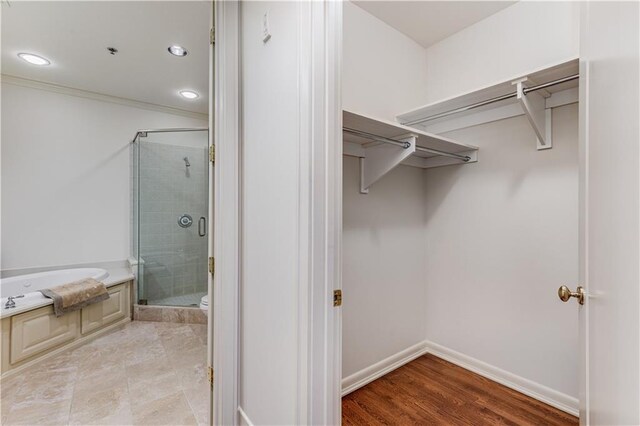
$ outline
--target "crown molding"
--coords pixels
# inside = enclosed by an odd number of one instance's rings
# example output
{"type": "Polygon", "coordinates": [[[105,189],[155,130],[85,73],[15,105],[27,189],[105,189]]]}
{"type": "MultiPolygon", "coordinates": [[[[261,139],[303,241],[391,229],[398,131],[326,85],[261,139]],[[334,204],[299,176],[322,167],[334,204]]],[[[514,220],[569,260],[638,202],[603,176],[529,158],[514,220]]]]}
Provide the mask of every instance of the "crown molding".
{"type": "Polygon", "coordinates": [[[5,74],[0,75],[0,83],[5,83],[18,86],[41,90],[88,99],[111,103],[142,109],[204,120],[208,120],[208,114],[184,110],[177,108],[145,102],[79,89],[59,85],[5,74]]]}

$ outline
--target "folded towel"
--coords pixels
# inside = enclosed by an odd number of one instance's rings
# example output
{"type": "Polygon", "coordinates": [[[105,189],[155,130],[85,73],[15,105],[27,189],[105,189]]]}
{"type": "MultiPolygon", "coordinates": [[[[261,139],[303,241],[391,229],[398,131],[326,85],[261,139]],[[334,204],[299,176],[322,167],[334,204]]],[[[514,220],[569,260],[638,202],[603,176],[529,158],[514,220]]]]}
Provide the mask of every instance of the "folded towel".
{"type": "Polygon", "coordinates": [[[65,313],[78,310],[91,304],[103,301],[109,298],[106,286],[92,278],[89,278],[62,285],[49,289],[39,290],[46,297],[53,299],[54,312],[57,317],[61,316],[65,313]]]}

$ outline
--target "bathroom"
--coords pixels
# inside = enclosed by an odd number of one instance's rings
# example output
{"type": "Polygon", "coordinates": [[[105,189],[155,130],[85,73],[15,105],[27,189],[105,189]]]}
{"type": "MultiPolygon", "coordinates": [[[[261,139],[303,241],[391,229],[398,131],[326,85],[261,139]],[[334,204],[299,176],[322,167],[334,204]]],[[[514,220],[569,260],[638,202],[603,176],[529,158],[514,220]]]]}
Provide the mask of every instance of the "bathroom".
{"type": "Polygon", "coordinates": [[[212,3],[204,1],[154,2],[11,2],[1,2],[2,32],[2,226],[0,283],[2,338],[0,393],[0,423],[8,424],[209,424],[210,397],[208,331],[209,250],[213,227],[210,199],[213,164],[210,160],[209,109],[209,64],[213,50],[210,38],[212,3]],[[95,290],[95,297],[75,300],[57,287],[79,282],[87,293],[95,290]]]}

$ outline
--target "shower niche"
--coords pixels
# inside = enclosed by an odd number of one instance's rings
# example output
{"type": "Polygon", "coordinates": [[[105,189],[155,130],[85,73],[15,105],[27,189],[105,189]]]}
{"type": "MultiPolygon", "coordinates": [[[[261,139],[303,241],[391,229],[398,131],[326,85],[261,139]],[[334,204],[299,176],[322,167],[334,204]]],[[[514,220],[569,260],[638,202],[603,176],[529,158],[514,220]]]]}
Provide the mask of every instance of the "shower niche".
{"type": "Polygon", "coordinates": [[[137,303],[142,305],[198,307],[201,299],[207,293],[208,235],[210,228],[208,213],[208,166],[208,129],[165,129],[139,131],[133,142],[132,159],[132,252],[137,264],[137,303]]]}

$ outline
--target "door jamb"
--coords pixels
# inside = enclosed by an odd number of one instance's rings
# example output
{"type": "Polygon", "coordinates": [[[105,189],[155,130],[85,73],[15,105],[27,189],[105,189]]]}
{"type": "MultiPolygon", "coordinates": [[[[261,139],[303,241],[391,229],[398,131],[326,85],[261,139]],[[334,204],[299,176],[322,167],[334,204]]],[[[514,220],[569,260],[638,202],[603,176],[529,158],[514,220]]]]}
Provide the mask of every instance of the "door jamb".
{"type": "Polygon", "coordinates": [[[241,174],[240,153],[240,131],[241,127],[240,102],[240,28],[239,1],[214,1],[214,16],[215,44],[210,85],[215,95],[210,103],[210,114],[213,118],[211,133],[216,144],[216,160],[214,170],[214,201],[213,252],[215,256],[215,272],[208,292],[214,296],[209,302],[209,337],[213,343],[212,352],[214,375],[211,424],[238,425],[239,387],[239,300],[240,278],[240,178],[241,174]]]}
{"type": "MultiPolygon", "coordinates": [[[[341,418],[342,332],[341,323],[341,308],[333,305],[334,290],[341,289],[342,195],[342,98],[341,94],[342,56],[342,2],[324,2],[308,1],[300,5],[300,38],[301,118],[301,139],[310,141],[303,152],[307,159],[301,161],[301,168],[307,176],[300,175],[301,188],[311,182],[308,193],[301,198],[301,210],[306,213],[302,220],[309,228],[300,230],[302,250],[306,251],[309,262],[301,271],[309,277],[306,291],[300,293],[300,306],[299,317],[308,319],[299,329],[299,341],[302,366],[299,370],[298,387],[309,391],[298,400],[298,424],[341,424],[341,418]]],[[[301,275],[300,282],[306,281],[301,275]]]]}

